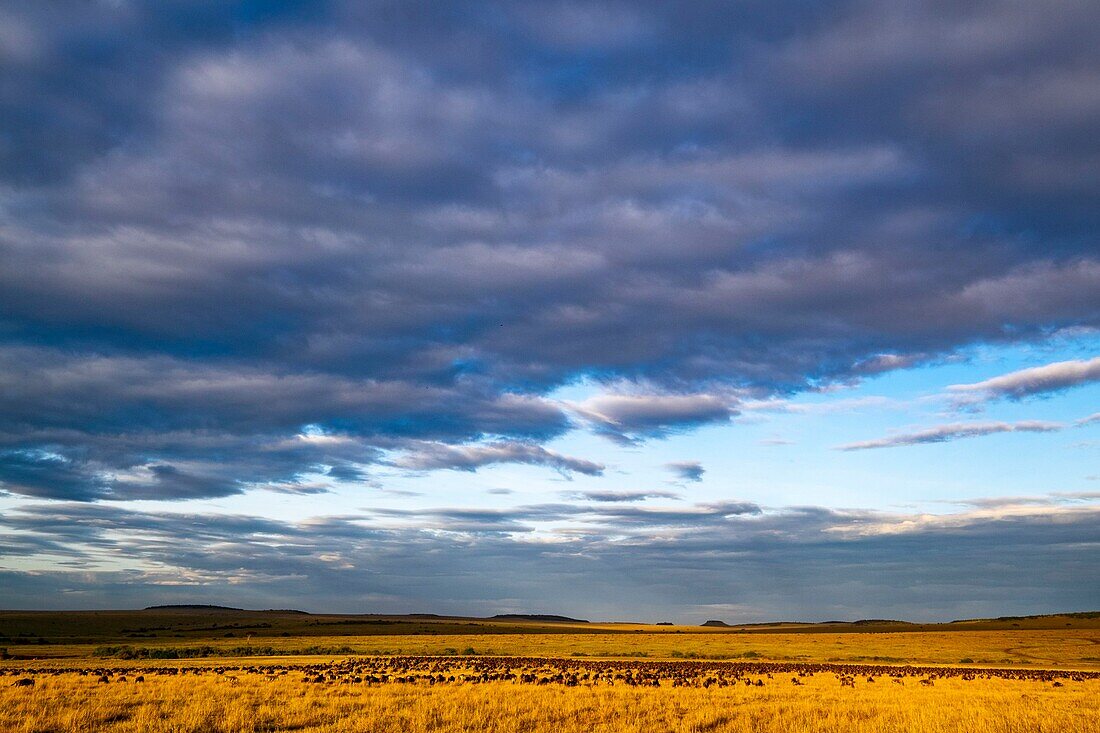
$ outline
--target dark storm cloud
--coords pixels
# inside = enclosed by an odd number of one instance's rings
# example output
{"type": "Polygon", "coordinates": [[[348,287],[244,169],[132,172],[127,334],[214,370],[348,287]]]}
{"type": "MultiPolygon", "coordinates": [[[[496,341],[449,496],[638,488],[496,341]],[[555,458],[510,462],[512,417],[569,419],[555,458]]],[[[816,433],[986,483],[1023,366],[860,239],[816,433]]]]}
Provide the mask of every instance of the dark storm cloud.
{"type": "Polygon", "coordinates": [[[643,619],[670,614],[692,623],[716,615],[707,609],[736,608],[729,620],[756,619],[777,613],[785,617],[854,617],[868,613],[942,619],[1001,611],[1091,608],[1097,602],[1096,506],[1003,506],[995,502],[973,512],[938,516],[795,508],[761,514],[750,505],[732,502],[670,511],[627,506],[528,505],[509,510],[428,509],[318,518],[289,522],[245,516],[138,512],[94,504],[57,503],[23,506],[0,519],[3,554],[26,565],[60,550],[71,558],[70,567],[2,574],[8,605],[41,607],[45,599],[62,597],[98,607],[235,598],[261,608],[296,598],[311,610],[493,612],[536,606],[606,618],[622,618],[626,606],[643,619]],[[563,597],[561,587],[579,589],[563,597]],[[111,570],[98,565],[109,557],[111,570]]]}
{"type": "MultiPolygon", "coordinates": [[[[1084,0],[1025,6],[1008,2],[667,3],[569,2],[537,3],[158,3],[29,3],[0,10],[0,401],[4,490],[33,496],[76,499],[222,496],[267,484],[313,486],[310,473],[365,479],[368,466],[426,440],[473,468],[498,444],[533,445],[571,429],[565,409],[540,399],[559,385],[587,378],[612,390],[573,414],[618,440],[637,441],[733,417],[742,391],[766,397],[936,359],[972,342],[1040,338],[1057,327],[1100,325],[1099,167],[1100,8],[1084,0]],[[307,424],[346,443],[298,441],[307,424]]],[[[554,458],[521,461],[578,471],[554,458]]]]}
{"type": "Polygon", "coordinates": [[[429,451],[480,452],[481,462],[467,460],[463,468],[506,461],[550,465],[559,470],[599,474],[599,464],[557,455],[531,443],[515,442],[510,455],[489,446],[469,448],[423,443],[424,438],[463,441],[504,432],[531,440],[559,434],[569,422],[559,407],[535,397],[493,392],[470,383],[439,385],[351,378],[313,372],[267,371],[254,365],[206,363],[162,357],[77,357],[55,350],[0,347],[0,479],[8,491],[31,496],[79,499],[182,499],[223,496],[270,484],[277,490],[302,490],[301,474],[322,473],[335,480],[362,481],[367,477],[364,467],[382,461],[384,449],[417,446],[408,461],[429,451]],[[309,427],[323,424],[334,427],[328,432],[309,427]],[[174,462],[192,466],[183,471],[174,462]]]}
{"type": "Polygon", "coordinates": [[[289,370],[263,362],[244,364],[214,360],[180,359],[155,355],[139,357],[89,354],[77,355],[58,349],[0,346],[0,427],[9,429],[87,427],[100,431],[155,427],[191,429],[218,428],[247,434],[265,430],[285,431],[311,424],[338,425],[362,434],[451,438],[469,438],[488,433],[511,433],[537,438],[556,436],[569,425],[560,407],[534,396],[498,392],[477,377],[459,378],[448,384],[428,384],[416,381],[357,378],[316,371],[289,370]]]}
{"type": "Polygon", "coordinates": [[[45,498],[86,500],[99,497],[103,490],[101,482],[66,457],[42,450],[19,449],[4,451],[0,456],[0,478],[6,491],[22,495],[45,498]]]}

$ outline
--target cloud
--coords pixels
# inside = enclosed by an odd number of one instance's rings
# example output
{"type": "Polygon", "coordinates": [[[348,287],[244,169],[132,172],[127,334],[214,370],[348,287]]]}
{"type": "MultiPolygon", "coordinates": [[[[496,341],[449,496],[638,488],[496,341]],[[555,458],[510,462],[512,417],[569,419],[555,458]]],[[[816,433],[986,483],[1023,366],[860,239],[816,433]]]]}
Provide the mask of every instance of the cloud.
{"type": "Polygon", "coordinates": [[[136,2],[55,11],[38,2],[4,8],[0,37],[0,445],[4,491],[58,500],[189,499],[316,482],[316,474],[366,485],[369,467],[426,441],[464,452],[470,445],[545,443],[573,429],[571,417],[616,440],[637,442],[732,419],[740,408],[728,395],[773,399],[943,358],[971,344],[1039,340],[1057,330],[1100,326],[1098,138],[1095,133],[1096,3],[1070,1],[1057,13],[1006,3],[756,3],[492,2],[484,13],[458,12],[450,2],[419,4],[410,13],[354,3],[286,4],[249,14],[232,5],[136,2]],[[563,408],[548,396],[578,381],[606,385],[615,393],[563,408]],[[296,440],[306,424],[345,440],[339,444],[296,440]]]}
{"type": "Polygon", "coordinates": [[[1100,422],[1100,412],[1093,413],[1093,414],[1075,421],[1075,426],[1081,427],[1099,422],[1100,422]]]}
{"type": "Polygon", "coordinates": [[[1060,391],[1092,382],[1100,381],[1100,356],[1085,360],[1074,360],[1059,362],[1017,371],[972,384],[961,384],[949,386],[948,390],[961,395],[964,399],[972,396],[977,399],[990,400],[1002,398],[1019,399],[1030,396],[1060,391]]]}
{"type": "Polygon", "coordinates": [[[368,512],[288,521],[243,515],[185,512],[143,512],[87,503],[27,504],[0,516],[0,550],[22,569],[2,572],[8,605],[17,608],[71,603],[76,596],[89,607],[141,606],[154,602],[234,601],[245,606],[270,607],[291,597],[311,611],[350,611],[366,607],[381,612],[493,613],[516,604],[609,619],[667,616],[697,623],[695,606],[739,602],[746,619],[853,617],[865,613],[926,619],[1092,607],[1098,581],[1094,539],[1098,508],[1091,499],[1058,506],[991,506],[938,515],[795,507],[766,511],[738,502],[650,510],[627,504],[550,504],[491,510],[436,508],[368,512]],[[69,564],[61,568],[52,557],[63,547],[69,564]]]}
{"type": "Polygon", "coordinates": [[[586,500],[598,502],[632,502],[658,498],[679,499],[680,495],[673,492],[663,491],[607,491],[587,490],[589,491],[567,492],[562,493],[565,498],[577,500],[586,500]]]}
{"type": "Polygon", "coordinates": [[[1015,423],[1001,422],[981,422],[945,424],[909,433],[902,433],[878,439],[856,442],[838,446],[838,450],[851,451],[946,442],[959,439],[1009,432],[1054,432],[1063,429],[1064,425],[1059,423],[1040,421],[1020,421],[1015,423]]]}
{"type": "Polygon", "coordinates": [[[1038,505],[1053,506],[1065,504],[1084,503],[1100,500],[1100,492],[1076,491],[1078,492],[1051,492],[1044,495],[1024,496],[986,497],[959,500],[951,503],[985,509],[998,509],[1016,507],[1027,505],[1038,505]]]}
{"type": "Polygon", "coordinates": [[[43,498],[67,498],[80,500],[94,498],[102,492],[102,479],[83,470],[81,466],[61,455],[46,450],[17,449],[6,451],[0,455],[0,480],[4,489],[12,493],[43,498]]]}
{"type": "MultiPolygon", "coordinates": [[[[312,485],[308,474],[325,474],[330,481],[366,483],[365,467],[382,461],[387,452],[431,439],[461,443],[489,433],[514,435],[521,442],[557,436],[569,426],[565,413],[551,402],[531,396],[492,393],[472,386],[430,386],[402,380],[381,380],[159,357],[74,356],[49,349],[0,346],[0,481],[8,492],[57,499],[150,499],[179,500],[225,496],[256,488],[312,485]]],[[[596,465],[544,453],[541,461],[558,469],[593,471],[596,465]]],[[[526,462],[536,462],[535,448],[527,448],[526,462]]]]}
{"type": "Polygon", "coordinates": [[[606,466],[592,461],[563,455],[532,443],[508,442],[499,442],[482,445],[454,446],[439,443],[418,445],[405,455],[392,461],[392,465],[413,470],[449,469],[467,471],[474,471],[481,467],[494,464],[511,463],[548,466],[564,474],[576,472],[592,476],[601,476],[606,466]]]}
{"type": "Polygon", "coordinates": [[[705,470],[701,463],[696,461],[683,461],[665,464],[665,468],[672,472],[679,480],[684,481],[697,482],[701,481],[705,470]]]}
{"type": "Polygon", "coordinates": [[[653,33],[652,20],[646,17],[643,11],[628,3],[553,1],[529,6],[520,5],[513,9],[517,20],[536,40],[548,46],[570,50],[620,48],[642,42],[653,33]]]}
{"type": "Polygon", "coordinates": [[[892,354],[876,354],[860,361],[853,367],[853,371],[858,374],[869,375],[876,375],[895,370],[910,368],[926,360],[927,355],[917,353],[904,355],[892,354]]]}
{"type": "Polygon", "coordinates": [[[608,394],[590,398],[580,403],[572,403],[568,406],[578,415],[590,423],[602,434],[624,442],[631,442],[649,437],[660,437],[671,431],[705,424],[729,421],[737,412],[728,398],[707,394],[608,394]]]}
{"type": "Polygon", "coordinates": [[[774,399],[744,402],[739,406],[746,412],[771,412],[793,414],[827,414],[832,413],[855,412],[866,409],[896,408],[905,404],[895,400],[881,396],[869,395],[861,397],[836,399],[823,402],[803,403],[780,399],[774,399]]]}
{"type": "MultiPolygon", "coordinates": [[[[563,504],[533,504],[503,509],[477,508],[373,509],[368,512],[391,527],[430,526],[445,531],[465,533],[533,533],[542,525],[550,523],[564,524],[563,532],[604,533],[614,534],[626,531],[639,531],[644,528],[669,530],[694,528],[726,524],[739,517],[761,514],[761,508],[752,502],[728,501],[699,504],[675,509],[637,505],[622,501],[622,495],[609,492],[601,496],[601,492],[585,492],[579,497],[597,502],[589,505],[563,504]]],[[[659,492],[636,493],[635,498],[668,496],[677,497],[659,492]]]]}

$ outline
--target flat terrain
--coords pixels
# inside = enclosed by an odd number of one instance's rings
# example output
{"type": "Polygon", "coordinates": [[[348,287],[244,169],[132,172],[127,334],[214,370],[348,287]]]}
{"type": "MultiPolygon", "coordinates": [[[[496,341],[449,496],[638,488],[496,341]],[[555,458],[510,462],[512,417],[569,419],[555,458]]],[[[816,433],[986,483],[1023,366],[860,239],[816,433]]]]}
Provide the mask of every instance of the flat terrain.
{"type": "Polygon", "coordinates": [[[282,612],[224,611],[199,609],[68,613],[0,612],[0,645],[8,655],[26,661],[64,658],[179,659],[256,656],[439,655],[505,655],[566,657],[681,659],[752,659],[789,661],[1012,665],[1100,669],[1100,613],[921,625],[896,622],[869,622],[853,624],[786,624],[720,627],[582,623],[399,616],[336,616],[282,612]]]}
{"type": "Polygon", "coordinates": [[[1100,620],[1095,614],[926,625],[884,623],[700,627],[424,617],[322,616],[285,612],[245,612],[196,609],[64,614],[0,612],[0,635],[6,658],[0,662],[0,731],[485,731],[864,731],[868,733],[903,731],[1100,732],[1100,620]]]}
{"type": "Polygon", "coordinates": [[[7,731],[396,731],[661,731],[962,731],[1090,733],[1100,729],[1100,676],[1096,673],[771,663],[610,661],[503,658],[363,658],[331,663],[280,660],[182,669],[170,666],[10,669],[0,690],[0,729],[7,731]]]}

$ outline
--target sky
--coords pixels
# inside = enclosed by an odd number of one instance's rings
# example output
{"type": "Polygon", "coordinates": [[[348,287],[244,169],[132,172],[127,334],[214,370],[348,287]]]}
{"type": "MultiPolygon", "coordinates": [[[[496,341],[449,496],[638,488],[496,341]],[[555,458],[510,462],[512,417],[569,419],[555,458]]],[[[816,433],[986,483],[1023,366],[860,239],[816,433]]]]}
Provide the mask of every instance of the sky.
{"type": "Polygon", "coordinates": [[[1091,1],[628,1],[454,2],[136,0],[0,2],[0,607],[67,609],[201,603],[325,612],[556,613],[591,619],[689,622],[890,618],[930,620],[1100,609],[1100,6],[1091,1]]]}

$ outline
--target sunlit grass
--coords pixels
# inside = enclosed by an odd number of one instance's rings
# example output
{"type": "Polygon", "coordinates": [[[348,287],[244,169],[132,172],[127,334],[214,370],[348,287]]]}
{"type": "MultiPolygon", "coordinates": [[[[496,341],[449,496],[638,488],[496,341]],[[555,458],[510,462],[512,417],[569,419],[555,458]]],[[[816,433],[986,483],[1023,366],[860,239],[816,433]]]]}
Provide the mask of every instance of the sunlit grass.
{"type": "Polygon", "coordinates": [[[947,679],[932,686],[858,682],[855,688],[840,686],[832,675],[818,675],[795,687],[787,680],[774,680],[764,687],[734,687],[719,689],[537,686],[504,682],[481,684],[425,685],[303,684],[296,675],[270,679],[262,675],[234,673],[235,680],[213,674],[149,678],[145,683],[97,684],[96,678],[67,674],[40,678],[33,688],[0,688],[0,730],[25,732],[113,730],[155,733],[173,731],[379,731],[552,731],[586,733],[601,731],[747,731],[795,733],[824,730],[881,733],[896,731],[1021,733],[1027,731],[1086,733],[1100,730],[1100,682],[1092,680],[1057,688],[1039,681],[947,679]]]}
{"type": "Polygon", "coordinates": [[[102,630],[94,626],[95,616],[2,614],[10,659],[0,661],[0,732],[161,731],[478,731],[592,733],[603,731],[719,731],[797,733],[814,731],[970,733],[1100,733],[1100,680],[1079,673],[1055,677],[1031,672],[1041,669],[1100,669],[1100,632],[1095,619],[1044,620],[1045,628],[949,627],[901,631],[887,625],[864,631],[812,629],[710,629],[632,625],[527,626],[514,624],[402,621],[391,624],[335,624],[323,617],[273,617],[269,627],[248,616],[235,615],[228,630],[226,616],[165,616],[118,612],[102,630]],[[656,687],[608,681],[470,681],[463,671],[530,665],[552,668],[652,668],[654,660],[674,660],[697,676],[685,687],[663,676],[656,687]],[[386,658],[369,663],[402,667],[394,655],[439,657],[418,663],[452,670],[455,680],[372,683],[338,675],[304,683],[303,664],[318,667],[359,655],[386,658]],[[897,682],[863,664],[897,669],[905,665],[1012,668],[1006,677],[964,679],[947,671],[907,669],[897,682]],[[697,684],[723,661],[750,663],[763,686],[697,684]],[[790,669],[829,661],[846,665],[792,682],[790,669]],[[35,682],[17,688],[15,670],[35,682]],[[32,629],[45,635],[42,643],[29,643],[32,629]],[[98,682],[100,673],[114,668],[109,684],[98,682]],[[418,633],[378,633],[383,630],[411,628],[418,633]],[[134,624],[163,628],[130,632],[134,624]],[[926,686],[919,678],[943,674],[926,686]],[[81,635],[97,643],[70,643],[81,635]],[[839,682],[851,673],[854,687],[839,682]],[[784,663],[784,674],[768,662],[784,663]]]}
{"type": "Polygon", "coordinates": [[[455,655],[464,654],[569,657],[604,657],[798,660],[938,664],[1028,665],[1032,666],[1090,668],[1100,667],[1100,629],[1056,631],[977,631],[882,633],[747,634],[731,633],[523,634],[316,636],[304,638],[252,638],[148,641],[142,640],[110,645],[85,645],[9,646],[12,655],[32,657],[84,657],[125,655],[123,648],[129,646],[132,654],[148,654],[152,650],[170,650],[176,657],[322,654],[326,656],[397,654],[455,655]]]}

